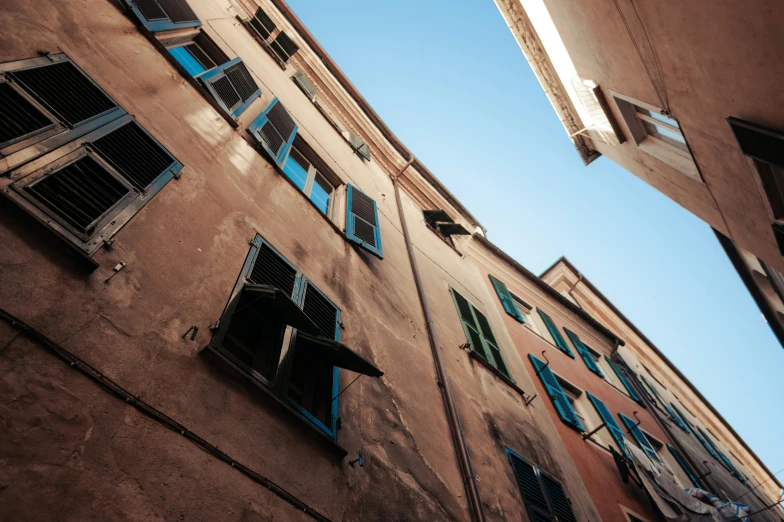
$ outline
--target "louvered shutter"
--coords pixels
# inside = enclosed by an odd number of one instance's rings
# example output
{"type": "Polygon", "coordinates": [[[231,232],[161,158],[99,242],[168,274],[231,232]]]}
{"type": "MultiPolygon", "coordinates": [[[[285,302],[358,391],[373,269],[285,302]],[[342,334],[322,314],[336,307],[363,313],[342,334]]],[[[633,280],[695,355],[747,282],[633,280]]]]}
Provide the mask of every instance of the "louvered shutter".
{"type": "Polygon", "coordinates": [[[698,488],[702,487],[699,482],[696,476],[687,463],[683,457],[674,447],[667,443],[667,447],[672,456],[673,456],[679,465],[689,478],[694,487],[698,488]]]}
{"type": "Polygon", "coordinates": [[[592,355],[582,342],[578,335],[567,328],[564,328],[565,333],[566,332],[572,343],[589,369],[594,373],[601,377],[605,377],[602,371],[599,367],[596,361],[592,355]]]}
{"type": "Polygon", "coordinates": [[[529,519],[533,522],[554,522],[548,502],[539,480],[538,470],[526,462],[511,451],[507,450],[507,454],[520,492],[525,506],[529,514],[529,519]]]}
{"type": "Polygon", "coordinates": [[[651,458],[661,463],[661,460],[653,447],[645,435],[639,427],[636,422],[623,414],[619,412],[619,416],[629,431],[643,451],[651,458]]]}
{"type": "Polygon", "coordinates": [[[317,92],[315,87],[305,74],[298,70],[292,77],[292,79],[295,83],[306,96],[307,97],[312,100],[315,98],[317,92]]]}
{"type": "Polygon", "coordinates": [[[732,117],[729,117],[728,122],[744,155],[748,156],[757,160],[780,168],[784,168],[784,133],[732,117]]]}
{"type": "Polygon", "coordinates": [[[681,429],[685,432],[689,434],[689,429],[684,422],[663,399],[655,386],[654,386],[641,375],[640,377],[650,390],[651,390],[658,400],[658,404],[665,410],[672,421],[674,423],[681,429]]]}
{"type": "Polygon", "coordinates": [[[693,433],[708,452],[712,457],[718,461],[720,461],[720,458],[714,449],[706,440],[701,434],[702,432],[704,436],[704,434],[700,428],[697,428],[693,433]]]}
{"type": "Polygon", "coordinates": [[[548,330],[556,345],[561,351],[573,358],[575,357],[568,345],[566,343],[563,337],[557,327],[552,320],[549,315],[548,315],[540,309],[536,309],[548,330]]]}
{"type": "Polygon", "coordinates": [[[540,472],[539,477],[550,502],[551,508],[556,517],[559,522],[577,522],[573,512],[570,501],[560,483],[540,472]]]}
{"type": "Polygon", "coordinates": [[[680,427],[688,433],[690,433],[691,424],[685,416],[681,411],[674,403],[670,403],[673,411],[677,416],[681,422],[680,427]]]}
{"type": "Polygon", "coordinates": [[[569,400],[549,366],[530,354],[529,358],[547,393],[554,405],[559,416],[563,422],[580,431],[584,431],[583,425],[572,406],[569,400]]]}
{"type": "Polygon", "coordinates": [[[281,169],[287,160],[291,147],[298,131],[298,127],[293,119],[281,102],[276,97],[263,112],[256,117],[249,127],[249,131],[259,144],[263,147],[281,169]]]}
{"type": "Polygon", "coordinates": [[[324,336],[331,339],[339,340],[339,309],[331,302],[317,289],[309,281],[306,286],[306,292],[303,307],[304,313],[316,323],[324,336]]]}
{"type": "Polygon", "coordinates": [[[633,386],[626,377],[616,365],[608,356],[604,356],[606,361],[613,370],[629,394],[632,399],[640,405],[645,406],[644,401],[640,397],[633,386]]]}
{"type": "Polygon", "coordinates": [[[631,458],[627,451],[624,443],[625,439],[623,432],[612,414],[603,402],[591,393],[590,392],[586,392],[589,399],[599,415],[602,419],[614,440],[626,457],[631,458]]]}
{"type": "Polygon", "coordinates": [[[235,119],[257,98],[261,96],[261,91],[241,58],[238,57],[201,74],[196,77],[205,87],[229,116],[235,119]]]}
{"type": "Polygon", "coordinates": [[[5,157],[0,172],[12,169],[32,159],[89,133],[97,128],[125,115],[125,111],[63,54],[54,54],[47,57],[27,60],[29,66],[20,65],[3,75],[0,63],[0,157],[5,157]]]}
{"type": "Polygon", "coordinates": [[[511,316],[521,323],[525,322],[523,317],[516,304],[507,286],[501,281],[497,279],[492,275],[488,275],[506,312],[511,316]]]}
{"type": "Polygon", "coordinates": [[[257,285],[269,285],[281,290],[289,297],[294,298],[297,285],[297,269],[292,265],[258,235],[250,242],[250,250],[227,306],[219,321],[219,328],[212,340],[211,345],[217,347],[223,346],[231,322],[231,318],[234,313],[243,287],[245,283],[257,285]]]}
{"type": "Polygon", "coordinates": [[[730,471],[735,471],[735,467],[727,457],[718,448],[711,438],[700,428],[698,428],[704,439],[703,443],[706,447],[714,458],[721,463],[730,471]]]}
{"type": "Polygon", "coordinates": [[[198,18],[189,5],[186,0],[130,0],[130,7],[139,20],[149,31],[153,32],[171,29],[178,29],[192,27],[197,27],[202,25],[198,18]]]}
{"type": "Polygon", "coordinates": [[[470,349],[486,359],[488,356],[485,352],[485,348],[479,326],[476,322],[470,303],[458,293],[452,289],[450,289],[459,316],[469,345],[470,349]]]}
{"type": "Polygon", "coordinates": [[[488,362],[500,371],[510,379],[511,377],[504,359],[497,342],[493,334],[489,323],[484,315],[479,311],[472,307],[478,323],[483,340],[485,344],[485,352],[489,355],[488,362]]]}
{"type": "Polygon", "coordinates": [[[383,259],[383,250],[376,202],[351,184],[347,188],[347,202],[346,235],[348,239],[358,244],[363,248],[383,259]]]}

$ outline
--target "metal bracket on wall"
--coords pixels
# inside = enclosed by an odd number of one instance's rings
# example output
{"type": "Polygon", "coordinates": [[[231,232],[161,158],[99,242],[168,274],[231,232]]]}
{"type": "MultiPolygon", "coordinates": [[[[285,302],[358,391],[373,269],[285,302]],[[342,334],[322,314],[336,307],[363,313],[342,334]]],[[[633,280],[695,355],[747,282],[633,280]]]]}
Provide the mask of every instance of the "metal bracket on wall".
{"type": "Polygon", "coordinates": [[[606,422],[604,422],[589,432],[582,435],[582,439],[585,440],[589,439],[596,433],[603,428],[606,427],[606,422]]]}
{"type": "Polygon", "coordinates": [[[637,421],[637,423],[632,427],[627,427],[627,433],[628,435],[632,436],[632,431],[636,428],[641,425],[642,421],[639,419],[637,411],[633,411],[633,415],[637,421]]]}
{"type": "Polygon", "coordinates": [[[546,355],[546,351],[544,349],[541,353],[546,362],[546,364],[536,371],[536,375],[539,376],[539,375],[543,370],[549,366],[550,362],[546,355]]]}
{"type": "Polygon", "coordinates": [[[522,397],[524,401],[525,405],[525,406],[529,406],[529,405],[534,399],[538,397],[538,394],[535,394],[529,398],[526,398],[525,394],[523,393],[522,397]]]}

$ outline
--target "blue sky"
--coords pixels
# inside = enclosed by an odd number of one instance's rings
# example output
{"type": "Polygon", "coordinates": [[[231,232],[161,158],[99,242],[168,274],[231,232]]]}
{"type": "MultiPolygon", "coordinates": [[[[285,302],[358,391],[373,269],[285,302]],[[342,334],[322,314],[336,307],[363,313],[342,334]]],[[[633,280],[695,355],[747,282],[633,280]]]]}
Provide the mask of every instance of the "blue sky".
{"type": "Polygon", "coordinates": [[[393,2],[287,0],[290,6],[398,137],[409,147],[488,229],[488,238],[536,274],[541,272],[563,254],[665,353],[714,405],[774,473],[784,467],[784,447],[781,443],[784,353],[707,225],[605,157],[585,168],[492,0],[397,0],[393,2]]]}

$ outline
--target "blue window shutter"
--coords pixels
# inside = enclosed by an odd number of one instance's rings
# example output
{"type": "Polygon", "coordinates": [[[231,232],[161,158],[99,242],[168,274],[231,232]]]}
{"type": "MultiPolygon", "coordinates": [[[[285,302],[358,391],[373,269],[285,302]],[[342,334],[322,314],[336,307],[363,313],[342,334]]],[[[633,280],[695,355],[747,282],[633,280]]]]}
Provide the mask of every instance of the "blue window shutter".
{"type": "Polygon", "coordinates": [[[280,101],[276,97],[262,113],[258,115],[248,127],[249,131],[259,145],[264,149],[281,169],[288,158],[289,152],[298,131],[298,126],[280,101]]]}
{"type": "Polygon", "coordinates": [[[557,347],[566,354],[573,358],[575,357],[568,345],[566,343],[563,337],[557,327],[552,320],[549,315],[548,315],[540,309],[536,309],[547,328],[557,347]]]}
{"type": "Polygon", "coordinates": [[[597,412],[604,422],[612,437],[621,450],[621,451],[627,458],[631,458],[626,449],[624,442],[625,438],[622,430],[612,414],[603,402],[591,393],[590,392],[586,392],[589,399],[593,405],[597,412]]]}
{"type": "Polygon", "coordinates": [[[563,422],[580,431],[584,431],[584,428],[580,420],[554,374],[552,372],[549,366],[530,354],[529,358],[534,368],[546,390],[560,417],[563,422]]]}
{"type": "Polygon", "coordinates": [[[702,488],[696,476],[687,463],[683,457],[674,447],[667,443],[667,447],[669,451],[689,478],[694,487],[698,488],[702,488]]]}
{"type": "Polygon", "coordinates": [[[662,462],[655,450],[645,435],[639,427],[636,422],[623,414],[619,412],[619,416],[631,434],[646,454],[653,459],[659,462],[662,462]]]}
{"type": "Polygon", "coordinates": [[[347,188],[347,202],[346,235],[348,239],[358,244],[363,248],[383,259],[383,250],[376,202],[351,184],[347,188]]]}
{"type": "Polygon", "coordinates": [[[196,77],[210,93],[229,116],[235,119],[257,98],[261,96],[261,92],[241,58],[238,57],[200,74],[196,77]]]}
{"type": "Polygon", "coordinates": [[[708,450],[714,458],[721,463],[730,471],[735,471],[735,467],[727,457],[718,448],[709,436],[700,428],[698,428],[704,439],[708,443],[704,442],[702,443],[707,447],[712,448],[713,451],[708,450]]]}
{"type": "Polygon", "coordinates": [[[592,355],[582,342],[578,335],[567,328],[564,328],[564,330],[574,346],[575,347],[588,368],[594,373],[603,378],[604,375],[592,355]]]}
{"type": "Polygon", "coordinates": [[[677,418],[676,424],[687,433],[691,433],[690,432],[689,428],[691,425],[688,420],[680,410],[672,403],[670,403],[673,413],[677,418]]]}
{"type": "Polygon", "coordinates": [[[488,275],[506,312],[520,323],[524,323],[525,321],[505,283],[497,279],[492,275],[488,275]]]}
{"type": "Polygon", "coordinates": [[[704,432],[698,427],[694,432],[694,434],[701,443],[712,457],[718,461],[721,460],[716,451],[711,444],[709,444],[705,438],[704,432]]]}
{"type": "Polygon", "coordinates": [[[645,406],[644,402],[637,393],[633,386],[621,372],[614,362],[608,357],[604,356],[607,362],[619,379],[629,394],[632,399],[640,405],[645,406]]]}
{"type": "Polygon", "coordinates": [[[142,24],[151,32],[172,29],[177,29],[202,26],[201,22],[188,4],[186,0],[130,0],[129,4],[132,11],[142,24]]]}

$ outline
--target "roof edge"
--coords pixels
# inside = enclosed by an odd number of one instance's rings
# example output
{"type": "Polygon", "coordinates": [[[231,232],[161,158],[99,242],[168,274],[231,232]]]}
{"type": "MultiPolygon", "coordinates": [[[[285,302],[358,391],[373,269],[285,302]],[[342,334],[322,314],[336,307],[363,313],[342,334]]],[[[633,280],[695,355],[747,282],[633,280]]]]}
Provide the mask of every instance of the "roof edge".
{"type": "Polygon", "coordinates": [[[523,266],[482,235],[477,234],[473,234],[473,238],[531,281],[538,287],[564,306],[587,322],[595,329],[611,341],[620,345],[625,345],[624,341],[605,326],[600,323],[584,310],[561,294],[535,274],[523,266]]]}
{"type": "Polygon", "coordinates": [[[540,275],[541,278],[562,262],[577,274],[582,275],[582,283],[589,287],[608,307],[642,339],[665,364],[669,367],[724,425],[735,438],[780,488],[784,489],[781,483],[772,472],[731,425],[684,374],[670,361],[652,341],[648,338],[603,294],[591,283],[589,279],[576,268],[564,255],[557,260],[540,275]]]}

